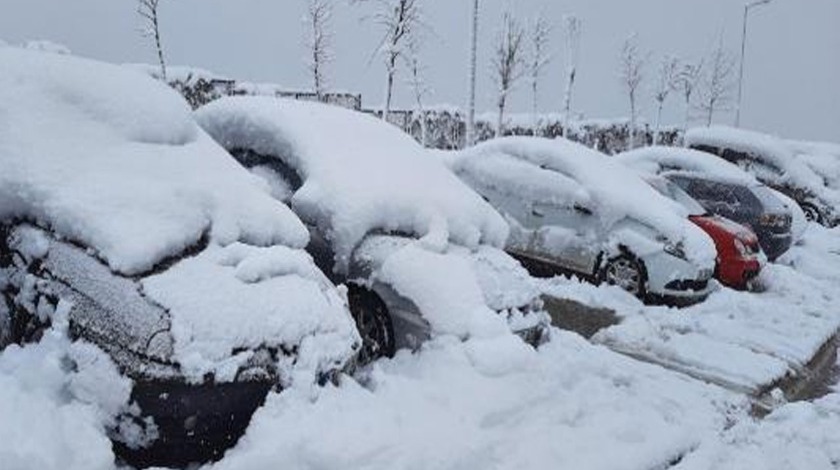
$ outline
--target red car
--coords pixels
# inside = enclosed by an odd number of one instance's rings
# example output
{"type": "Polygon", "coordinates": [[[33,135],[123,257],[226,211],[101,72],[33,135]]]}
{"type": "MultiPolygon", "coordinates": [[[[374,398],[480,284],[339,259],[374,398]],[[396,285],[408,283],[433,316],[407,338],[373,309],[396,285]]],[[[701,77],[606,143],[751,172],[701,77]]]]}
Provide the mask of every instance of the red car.
{"type": "Polygon", "coordinates": [[[737,289],[747,289],[761,270],[760,248],[757,237],[753,231],[746,227],[723,217],[708,215],[693,215],[688,218],[707,233],[714,241],[717,251],[717,261],[715,277],[724,285],[737,289]]]}
{"type": "Polygon", "coordinates": [[[690,212],[689,219],[707,233],[715,243],[717,251],[717,260],[715,277],[723,284],[729,287],[737,289],[746,289],[750,287],[754,279],[758,276],[764,261],[757,235],[749,228],[723,217],[709,214],[704,210],[700,204],[675,184],[666,179],[658,177],[644,177],[646,181],[660,193],[684,206],[690,212]]]}

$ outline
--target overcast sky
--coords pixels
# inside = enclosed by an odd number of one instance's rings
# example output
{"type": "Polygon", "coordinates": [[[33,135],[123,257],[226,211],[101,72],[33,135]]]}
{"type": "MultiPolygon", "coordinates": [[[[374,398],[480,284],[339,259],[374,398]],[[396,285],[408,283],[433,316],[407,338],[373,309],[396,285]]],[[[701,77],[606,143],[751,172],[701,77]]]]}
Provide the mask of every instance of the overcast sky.
{"type": "MultiPolygon", "coordinates": [[[[618,54],[624,38],[636,31],[643,47],[651,53],[642,100],[642,114],[652,123],[655,108],[651,96],[656,64],[664,53],[695,59],[707,54],[721,33],[732,54],[739,53],[743,2],[736,0],[482,0],[478,97],[480,110],[493,110],[494,89],[489,68],[489,52],[504,8],[509,8],[524,21],[541,14],[557,25],[551,41],[555,59],[546,70],[542,85],[541,110],[558,111],[562,92],[562,52],[561,17],[572,13],[582,20],[581,60],[572,109],[589,117],[603,118],[628,115],[628,104],[617,77],[618,54]]],[[[742,125],[790,137],[840,141],[840,0],[777,0],[750,12],[742,125]]],[[[161,0],[162,35],[169,63],[199,66],[233,78],[275,82],[297,89],[310,86],[304,63],[303,23],[306,0],[161,0]]],[[[133,0],[0,0],[0,38],[13,44],[32,39],[47,39],[67,45],[75,54],[116,62],[155,62],[152,44],[137,33],[140,25],[133,0]]],[[[432,93],[428,103],[466,104],[470,0],[423,0],[423,5],[432,33],[427,35],[423,56],[432,93]]],[[[375,24],[361,20],[370,9],[349,5],[348,0],[336,0],[335,35],[336,59],[330,68],[331,86],[363,94],[366,106],[383,102],[384,68],[379,60],[370,58],[381,36],[375,24]]],[[[523,82],[513,96],[512,110],[529,111],[529,89],[523,82]]],[[[665,121],[680,124],[683,111],[675,95],[666,110],[665,121]]],[[[410,105],[410,96],[404,82],[398,82],[397,105],[410,105]]],[[[719,114],[717,122],[732,123],[733,114],[719,114]]]]}

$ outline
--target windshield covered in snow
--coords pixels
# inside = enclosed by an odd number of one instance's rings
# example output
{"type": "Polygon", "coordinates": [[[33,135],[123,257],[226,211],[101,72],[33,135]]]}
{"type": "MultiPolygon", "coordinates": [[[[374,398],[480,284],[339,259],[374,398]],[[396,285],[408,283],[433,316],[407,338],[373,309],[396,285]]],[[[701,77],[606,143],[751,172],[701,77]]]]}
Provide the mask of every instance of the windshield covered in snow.
{"type": "Polygon", "coordinates": [[[664,196],[681,204],[689,213],[689,215],[702,215],[706,213],[706,210],[693,198],[684,191],[676,184],[664,178],[646,178],[646,180],[656,191],[664,196]]]}

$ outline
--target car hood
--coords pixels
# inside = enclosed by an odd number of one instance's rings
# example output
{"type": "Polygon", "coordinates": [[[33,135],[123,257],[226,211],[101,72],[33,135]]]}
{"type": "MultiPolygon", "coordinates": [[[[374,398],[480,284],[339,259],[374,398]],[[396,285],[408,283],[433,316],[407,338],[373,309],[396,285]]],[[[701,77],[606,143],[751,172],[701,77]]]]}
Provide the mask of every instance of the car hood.
{"type": "Polygon", "coordinates": [[[389,235],[373,235],[366,238],[354,253],[351,271],[354,276],[387,284],[416,305],[436,332],[466,336],[475,335],[479,324],[486,326],[501,319],[499,312],[514,309],[526,310],[539,303],[539,291],[523,267],[515,260],[498,248],[482,245],[474,250],[450,243],[442,249],[439,245],[430,246],[421,239],[389,235]]]}

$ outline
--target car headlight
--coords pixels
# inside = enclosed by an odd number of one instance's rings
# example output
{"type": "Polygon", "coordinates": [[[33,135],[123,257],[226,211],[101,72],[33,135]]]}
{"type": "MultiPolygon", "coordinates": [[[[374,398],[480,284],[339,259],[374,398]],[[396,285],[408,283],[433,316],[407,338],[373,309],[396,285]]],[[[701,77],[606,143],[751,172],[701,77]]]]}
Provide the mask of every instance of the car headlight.
{"type": "Polygon", "coordinates": [[[734,238],[734,244],[735,248],[739,255],[744,258],[751,256],[751,251],[744,243],[744,242],[737,238],[734,238]]]}
{"type": "Polygon", "coordinates": [[[664,247],[664,251],[669,254],[678,258],[682,259],[686,259],[686,255],[684,245],[682,241],[676,243],[670,242],[665,243],[664,247]]]}

